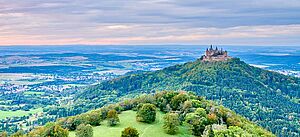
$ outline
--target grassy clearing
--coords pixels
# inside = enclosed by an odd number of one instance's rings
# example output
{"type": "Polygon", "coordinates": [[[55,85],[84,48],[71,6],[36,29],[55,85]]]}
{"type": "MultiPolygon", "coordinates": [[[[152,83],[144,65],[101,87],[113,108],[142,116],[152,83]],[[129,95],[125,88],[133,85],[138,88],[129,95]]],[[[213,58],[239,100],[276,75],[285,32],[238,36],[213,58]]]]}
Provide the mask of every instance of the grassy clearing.
{"type": "Polygon", "coordinates": [[[25,91],[24,94],[27,95],[41,95],[46,94],[44,92],[40,92],[32,91],[25,91]]]}
{"type": "Polygon", "coordinates": [[[30,114],[39,113],[37,112],[42,112],[43,110],[42,108],[38,108],[36,109],[32,109],[29,111],[18,110],[16,111],[1,111],[0,109],[0,119],[5,119],[7,117],[14,117],[18,116],[19,117],[24,116],[28,116],[30,114]]]}
{"type": "MultiPolygon", "coordinates": [[[[163,115],[165,115],[161,112],[158,112],[156,116],[156,120],[154,123],[150,124],[143,123],[137,122],[135,118],[136,116],[136,112],[134,111],[123,111],[119,116],[120,120],[120,124],[114,127],[110,127],[107,125],[107,121],[103,121],[101,126],[93,127],[94,135],[94,137],[120,137],[121,135],[121,131],[125,128],[129,126],[133,127],[137,129],[140,135],[140,137],[189,137],[193,135],[190,135],[186,127],[181,126],[178,134],[174,135],[169,135],[165,133],[162,127],[163,125],[163,115]]],[[[75,132],[70,132],[70,133],[69,137],[75,137],[75,132]]]]}

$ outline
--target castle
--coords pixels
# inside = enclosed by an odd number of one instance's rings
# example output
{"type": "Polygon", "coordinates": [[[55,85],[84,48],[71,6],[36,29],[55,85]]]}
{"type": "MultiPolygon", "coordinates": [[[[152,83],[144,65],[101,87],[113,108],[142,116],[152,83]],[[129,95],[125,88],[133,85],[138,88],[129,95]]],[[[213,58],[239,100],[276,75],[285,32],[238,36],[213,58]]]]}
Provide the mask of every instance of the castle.
{"type": "Polygon", "coordinates": [[[220,51],[217,47],[214,50],[212,44],[209,49],[207,48],[205,52],[205,56],[204,54],[201,58],[201,60],[206,61],[223,61],[231,58],[232,57],[228,56],[228,54],[226,50],[224,51],[223,51],[222,47],[220,51]]]}

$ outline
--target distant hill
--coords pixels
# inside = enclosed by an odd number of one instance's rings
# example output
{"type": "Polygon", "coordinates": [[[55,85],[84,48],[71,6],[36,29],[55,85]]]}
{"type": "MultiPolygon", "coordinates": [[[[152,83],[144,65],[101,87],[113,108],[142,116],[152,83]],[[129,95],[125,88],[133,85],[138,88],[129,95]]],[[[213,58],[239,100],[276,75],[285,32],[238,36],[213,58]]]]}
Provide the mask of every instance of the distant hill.
{"type": "Polygon", "coordinates": [[[84,102],[84,107],[90,109],[104,105],[98,102],[115,102],[122,98],[133,97],[145,93],[153,93],[162,90],[172,90],[181,91],[179,90],[191,91],[201,96],[205,96],[207,99],[214,100],[223,105],[246,117],[250,120],[264,127],[279,136],[300,136],[300,103],[300,79],[294,77],[288,76],[254,67],[249,65],[237,58],[233,58],[226,61],[219,61],[205,62],[199,59],[193,62],[189,62],[181,65],[176,65],[157,71],[126,75],[119,78],[103,82],[97,85],[92,86],[76,95],[77,101],[77,106],[82,106],[84,102]]]}

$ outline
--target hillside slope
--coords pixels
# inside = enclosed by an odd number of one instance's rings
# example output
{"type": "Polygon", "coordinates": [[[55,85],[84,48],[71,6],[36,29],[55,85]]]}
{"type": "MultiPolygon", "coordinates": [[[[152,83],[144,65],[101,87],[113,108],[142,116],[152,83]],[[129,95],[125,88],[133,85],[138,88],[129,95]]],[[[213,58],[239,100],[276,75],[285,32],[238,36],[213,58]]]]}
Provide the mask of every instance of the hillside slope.
{"type": "Polygon", "coordinates": [[[90,87],[77,95],[78,104],[82,102],[88,103],[90,108],[97,106],[102,101],[113,102],[122,97],[131,97],[143,93],[152,93],[158,90],[179,90],[192,91],[199,95],[204,96],[208,99],[216,100],[218,102],[266,128],[279,136],[300,136],[300,126],[299,122],[300,118],[300,106],[299,102],[300,96],[300,79],[298,78],[282,75],[278,73],[272,72],[251,66],[236,58],[226,61],[222,62],[203,62],[199,60],[169,67],[162,70],[137,74],[133,74],[108,81],[103,82],[95,86],[90,87]]]}
{"type": "Polygon", "coordinates": [[[137,130],[140,137],[161,136],[187,137],[190,136],[218,137],[229,136],[251,136],[255,137],[259,136],[270,137],[274,137],[275,135],[230,110],[211,101],[206,100],[202,97],[194,95],[194,93],[167,91],[151,94],[145,94],[133,99],[125,100],[115,104],[108,105],[104,107],[78,115],[60,119],[54,123],[49,123],[42,127],[38,127],[27,134],[28,137],[45,136],[62,137],[73,136],[81,132],[84,137],[92,137],[91,132],[95,136],[104,136],[111,137],[120,136],[122,131],[129,126],[137,130]],[[83,131],[80,127],[89,126],[90,130],[83,131]]]}

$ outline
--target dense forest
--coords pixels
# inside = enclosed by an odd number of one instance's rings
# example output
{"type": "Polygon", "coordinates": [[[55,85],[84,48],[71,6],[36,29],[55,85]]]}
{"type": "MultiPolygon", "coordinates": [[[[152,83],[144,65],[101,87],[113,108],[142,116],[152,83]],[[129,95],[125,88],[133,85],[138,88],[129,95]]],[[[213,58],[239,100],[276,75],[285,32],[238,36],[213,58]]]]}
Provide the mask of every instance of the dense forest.
{"type": "Polygon", "coordinates": [[[211,62],[205,62],[199,59],[193,62],[189,62],[184,64],[168,67],[162,70],[128,75],[115,79],[103,82],[99,84],[77,93],[74,111],[85,111],[103,106],[104,104],[114,102],[124,98],[130,98],[143,93],[154,93],[161,90],[173,90],[178,91],[182,90],[194,92],[198,95],[206,97],[206,99],[213,100],[231,109],[241,115],[271,131],[278,136],[300,136],[300,126],[299,122],[300,118],[300,106],[299,102],[300,98],[300,79],[295,77],[287,76],[277,73],[250,66],[236,57],[227,61],[211,62]]]}
{"type": "MultiPolygon", "coordinates": [[[[232,111],[211,101],[204,99],[204,97],[198,96],[193,93],[168,91],[163,91],[152,94],[145,94],[133,99],[126,99],[118,103],[109,105],[78,115],[59,119],[55,122],[48,123],[44,126],[38,127],[27,133],[19,131],[11,135],[11,137],[68,137],[70,132],[76,132],[76,137],[93,137],[93,127],[98,126],[102,126],[101,124],[103,120],[107,121],[109,126],[115,126],[120,123],[118,116],[121,113],[125,111],[132,110],[136,111],[136,121],[150,124],[154,122],[156,113],[159,112],[165,113],[163,126],[161,128],[164,130],[165,134],[170,134],[175,136],[179,132],[178,127],[181,126],[185,126],[189,131],[188,135],[208,137],[243,136],[241,137],[256,136],[260,136],[271,137],[275,136],[270,132],[253,123],[232,111]]],[[[133,127],[127,127],[121,132],[121,137],[139,137],[139,132],[133,127]]],[[[0,136],[3,137],[7,137],[7,135],[4,131],[0,136]]]]}

